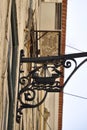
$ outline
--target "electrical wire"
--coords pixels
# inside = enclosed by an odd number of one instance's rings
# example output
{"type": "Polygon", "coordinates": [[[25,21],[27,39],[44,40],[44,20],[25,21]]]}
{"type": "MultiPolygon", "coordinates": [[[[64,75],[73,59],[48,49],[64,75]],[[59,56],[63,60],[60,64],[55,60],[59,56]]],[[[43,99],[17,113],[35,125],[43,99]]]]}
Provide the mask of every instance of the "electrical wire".
{"type": "Polygon", "coordinates": [[[76,50],[80,52],[85,52],[81,50],[74,47],[67,44],[66,45],[66,46],[72,49],[76,50]]]}
{"type": "MultiPolygon", "coordinates": [[[[73,94],[65,92],[62,92],[65,94],[69,96],[73,96],[74,97],[83,99],[87,99],[87,97],[85,97],[73,94]]],[[[66,46],[72,49],[82,52],[85,52],[81,50],[74,47],[67,44],[66,45],[66,46]]]]}
{"type": "Polygon", "coordinates": [[[85,97],[78,95],[73,94],[65,92],[62,92],[66,95],[71,96],[82,99],[87,99],[87,97],[85,97]]]}

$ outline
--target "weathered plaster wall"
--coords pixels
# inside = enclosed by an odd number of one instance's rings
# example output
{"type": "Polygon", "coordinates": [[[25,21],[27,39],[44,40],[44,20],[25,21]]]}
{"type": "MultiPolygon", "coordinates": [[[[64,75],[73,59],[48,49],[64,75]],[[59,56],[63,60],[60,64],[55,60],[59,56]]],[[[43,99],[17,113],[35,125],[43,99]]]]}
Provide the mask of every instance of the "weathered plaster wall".
{"type": "Polygon", "coordinates": [[[9,35],[10,22],[11,6],[11,0],[3,0],[2,2],[1,0],[0,9],[0,130],[5,130],[7,129],[7,125],[8,109],[8,92],[7,77],[7,65],[8,51],[8,47],[10,40],[9,42],[9,37],[10,33],[9,35]]]}

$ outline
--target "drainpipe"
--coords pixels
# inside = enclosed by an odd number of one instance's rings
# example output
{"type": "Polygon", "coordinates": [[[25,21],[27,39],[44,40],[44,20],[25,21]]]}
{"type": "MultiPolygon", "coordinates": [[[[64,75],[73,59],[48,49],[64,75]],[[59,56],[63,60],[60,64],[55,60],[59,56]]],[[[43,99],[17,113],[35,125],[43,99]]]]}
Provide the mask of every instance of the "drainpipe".
{"type": "Polygon", "coordinates": [[[12,0],[11,15],[11,27],[12,41],[12,65],[11,65],[12,67],[10,72],[10,62],[9,60],[11,59],[8,59],[8,82],[9,86],[8,84],[9,88],[9,108],[8,123],[8,130],[13,130],[14,113],[14,109],[15,95],[16,78],[17,63],[18,49],[18,38],[17,23],[17,19],[16,8],[16,4],[15,0],[12,0]]]}

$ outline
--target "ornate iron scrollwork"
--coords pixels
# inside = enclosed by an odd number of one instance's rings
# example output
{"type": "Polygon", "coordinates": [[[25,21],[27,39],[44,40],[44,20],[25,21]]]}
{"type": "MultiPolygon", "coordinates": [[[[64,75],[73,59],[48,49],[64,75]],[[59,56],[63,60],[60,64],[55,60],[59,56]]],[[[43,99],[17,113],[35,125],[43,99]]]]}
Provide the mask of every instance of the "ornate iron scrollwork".
{"type": "Polygon", "coordinates": [[[17,110],[17,117],[16,115],[17,122],[20,122],[20,118],[22,114],[22,110],[26,108],[33,108],[37,107],[43,103],[46,97],[48,92],[59,92],[63,91],[63,89],[66,84],[72,76],[77,70],[77,69],[87,61],[87,59],[86,59],[80,62],[82,63],[77,64],[77,62],[76,58],[85,57],[87,57],[87,52],[83,53],[73,54],[58,56],[54,56],[31,58],[25,58],[23,49],[22,51],[21,49],[20,57],[20,61],[19,82],[18,93],[17,110]],[[63,85],[61,85],[60,78],[64,78],[64,72],[63,70],[64,68],[68,69],[71,68],[73,63],[74,63],[72,72],[70,74],[66,80],[63,85]],[[26,76],[23,75],[25,74],[24,70],[21,69],[21,67],[23,63],[31,63],[33,64],[32,68],[26,76]],[[37,93],[41,91],[44,93],[42,99],[37,100],[38,98],[37,93]],[[62,67],[63,69],[61,69],[62,67]]]}

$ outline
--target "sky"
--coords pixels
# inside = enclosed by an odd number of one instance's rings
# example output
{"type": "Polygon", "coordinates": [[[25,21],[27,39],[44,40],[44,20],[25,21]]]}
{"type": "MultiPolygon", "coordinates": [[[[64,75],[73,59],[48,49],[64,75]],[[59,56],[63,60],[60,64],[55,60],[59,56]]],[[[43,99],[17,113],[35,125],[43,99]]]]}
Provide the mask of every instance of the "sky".
{"type": "MultiPolygon", "coordinates": [[[[64,90],[64,98],[63,115],[63,126],[62,130],[87,130],[87,85],[86,81],[87,77],[87,62],[82,66],[78,69],[78,70],[72,77],[65,87],[64,90]],[[71,94],[76,95],[81,97],[72,96],[71,94]]],[[[66,39],[66,53],[73,53],[86,52],[87,50],[87,0],[68,0],[67,20],[67,24],[66,39]]],[[[65,69],[65,79],[70,73],[71,69],[67,69],[66,71],[65,69]]],[[[79,63],[84,59],[82,58],[78,60],[78,64],[79,63]]]]}

